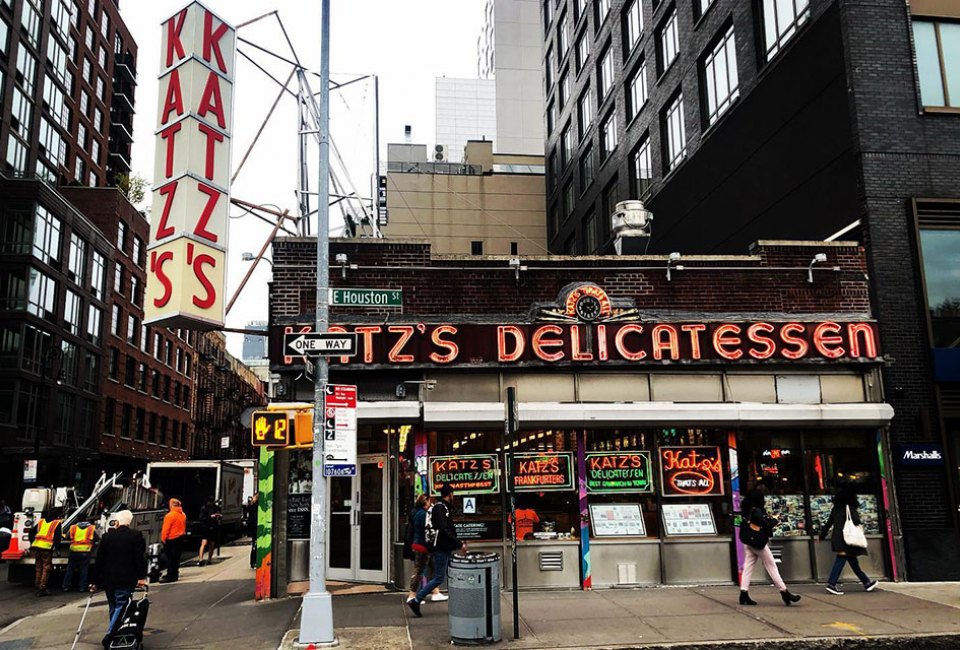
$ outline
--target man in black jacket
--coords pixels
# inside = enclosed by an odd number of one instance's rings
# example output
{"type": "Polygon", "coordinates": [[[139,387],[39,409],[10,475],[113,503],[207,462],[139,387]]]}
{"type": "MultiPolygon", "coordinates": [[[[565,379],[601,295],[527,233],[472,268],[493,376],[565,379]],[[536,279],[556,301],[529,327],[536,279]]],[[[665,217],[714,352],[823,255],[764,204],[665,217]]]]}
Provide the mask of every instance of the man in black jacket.
{"type": "Polygon", "coordinates": [[[454,491],[451,485],[445,483],[440,490],[441,500],[432,508],[430,522],[432,527],[436,532],[436,540],[433,545],[432,558],[434,566],[434,572],[432,578],[414,596],[405,602],[417,618],[422,616],[420,607],[430,593],[444,582],[451,553],[458,549],[464,553],[467,549],[467,544],[458,539],[451,513],[454,491]]]}
{"type": "Polygon", "coordinates": [[[116,624],[137,586],[145,586],[147,574],[146,543],[142,533],[130,528],[134,516],[128,509],[116,513],[113,517],[117,525],[103,536],[98,548],[95,567],[96,582],[92,589],[98,586],[105,590],[109,606],[110,623],[104,642],[108,643],[112,632],[116,624]]]}

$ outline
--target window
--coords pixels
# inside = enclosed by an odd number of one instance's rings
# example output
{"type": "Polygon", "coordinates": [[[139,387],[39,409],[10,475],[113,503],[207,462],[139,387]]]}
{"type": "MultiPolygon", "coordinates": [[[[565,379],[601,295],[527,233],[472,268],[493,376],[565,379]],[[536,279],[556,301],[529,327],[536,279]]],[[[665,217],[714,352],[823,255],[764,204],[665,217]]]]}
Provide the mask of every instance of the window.
{"type": "Polygon", "coordinates": [[[8,24],[2,19],[0,19],[0,54],[7,56],[9,53],[9,35],[10,29],[8,24]]]}
{"type": "Polygon", "coordinates": [[[589,255],[598,253],[598,241],[596,217],[596,213],[591,212],[586,218],[584,222],[584,253],[589,255]]]}
{"type": "Polygon", "coordinates": [[[96,251],[93,252],[93,261],[91,277],[91,285],[94,297],[100,300],[104,300],[104,293],[106,282],[106,261],[103,255],[96,251]]]}
{"type": "Polygon", "coordinates": [[[763,0],[761,9],[763,24],[766,59],[770,60],[794,35],[799,27],[803,25],[809,17],[809,0],[763,0]]]}
{"type": "Polygon", "coordinates": [[[913,20],[913,27],[921,100],[924,107],[947,107],[960,108],[960,23],[928,20],[913,20]]]}
{"type": "Polygon", "coordinates": [[[52,123],[45,117],[40,118],[39,141],[39,152],[54,164],[65,164],[66,146],[61,136],[52,123]]]}
{"type": "Polygon", "coordinates": [[[613,110],[601,124],[600,128],[601,150],[601,159],[605,161],[615,149],[618,143],[616,112],[613,110]]]}
{"type": "Polygon", "coordinates": [[[550,24],[551,24],[553,17],[553,10],[554,0],[543,0],[542,4],[543,8],[544,30],[545,33],[548,33],[550,24]]]}
{"type": "Polygon", "coordinates": [[[55,320],[57,286],[54,280],[39,270],[30,268],[30,277],[27,310],[37,316],[51,321],[55,320]]]}
{"type": "Polygon", "coordinates": [[[70,277],[80,286],[84,286],[86,259],[86,242],[75,233],[73,233],[70,240],[68,264],[70,277]]]}
{"type": "Polygon", "coordinates": [[[612,49],[608,47],[601,56],[600,63],[598,69],[598,84],[599,94],[598,99],[601,105],[612,87],[614,78],[613,57],[612,49]]]}
{"type": "Polygon", "coordinates": [[[651,185],[653,177],[649,137],[644,136],[639,145],[631,155],[630,165],[631,169],[632,194],[633,198],[644,199],[651,185]]]}
{"type": "Polygon", "coordinates": [[[592,148],[588,147],[580,159],[580,167],[581,193],[585,192],[587,188],[591,185],[594,179],[594,162],[592,148]]]}
{"type": "Polygon", "coordinates": [[[138,346],[138,338],[140,327],[138,318],[131,314],[127,318],[127,342],[134,346],[138,346]]]}
{"type": "Polygon", "coordinates": [[[662,75],[675,59],[679,53],[678,27],[677,20],[677,13],[675,8],[673,8],[663,23],[657,36],[659,72],[662,75]]]}
{"type": "MultiPolygon", "coordinates": [[[[604,189],[602,197],[603,214],[606,218],[600,220],[601,226],[605,226],[609,223],[609,219],[616,211],[616,206],[618,199],[618,180],[615,176],[604,189]]],[[[601,239],[606,238],[606,231],[601,231],[601,239]]]]}
{"type": "Polygon", "coordinates": [[[155,332],[154,337],[154,355],[157,360],[162,360],[163,339],[162,335],[158,332],[155,332]]]}
{"type": "Polygon", "coordinates": [[[156,444],[157,438],[157,430],[158,416],[154,411],[150,413],[147,440],[148,444],[156,444]]]}
{"type": "Polygon", "coordinates": [[[97,132],[102,133],[103,131],[103,111],[98,108],[94,112],[94,127],[97,132]]]}
{"type": "Polygon", "coordinates": [[[48,75],[44,85],[43,96],[43,108],[54,120],[58,124],[65,129],[69,128],[68,113],[65,103],[65,95],[56,82],[48,75]]]}
{"type": "Polygon", "coordinates": [[[471,255],[483,255],[483,241],[471,241],[471,255]]]}
{"type": "Polygon", "coordinates": [[[0,309],[19,310],[26,309],[27,305],[26,294],[27,285],[23,269],[0,274],[0,309]]]}
{"type": "Polygon", "coordinates": [[[90,100],[88,93],[85,91],[81,91],[80,96],[80,102],[79,106],[80,110],[80,114],[86,116],[89,114],[90,100]]]}
{"type": "Polygon", "coordinates": [[[643,30],[643,26],[642,4],[641,0],[633,0],[629,4],[624,14],[624,33],[625,41],[624,58],[626,59],[626,53],[630,52],[639,43],[643,30]]]}
{"type": "Polygon", "coordinates": [[[590,52],[591,37],[588,31],[584,31],[576,43],[575,62],[577,74],[581,71],[589,58],[590,52]]]}
{"type": "Polygon", "coordinates": [[[122,312],[121,307],[117,304],[112,304],[112,333],[116,336],[121,336],[122,326],[122,312]]]}
{"type": "Polygon", "coordinates": [[[24,6],[21,18],[21,22],[23,29],[23,33],[27,40],[35,49],[39,49],[40,43],[40,38],[41,16],[35,8],[29,3],[20,3],[24,6]]]}
{"type": "Polygon", "coordinates": [[[19,88],[14,88],[11,118],[11,122],[12,132],[16,133],[24,139],[29,141],[32,137],[33,119],[33,104],[30,98],[19,88]]]}
{"type": "Polygon", "coordinates": [[[150,346],[151,342],[150,333],[148,326],[142,324],[141,329],[140,339],[141,343],[141,350],[149,355],[151,353],[150,346]]]}
{"type": "Polygon", "coordinates": [[[82,387],[89,392],[98,392],[99,384],[99,356],[93,352],[89,351],[84,351],[84,366],[83,383],[82,387]]]}
{"type": "Polygon", "coordinates": [[[682,93],[679,93],[669,105],[664,113],[665,148],[666,166],[668,172],[673,170],[682,160],[686,153],[686,145],[685,128],[683,116],[683,102],[682,93]]]}
{"type": "Polygon", "coordinates": [[[739,94],[737,65],[733,27],[731,25],[717,43],[715,47],[707,53],[702,65],[703,88],[708,124],[713,124],[730,106],[739,94]]]}
{"type": "Polygon", "coordinates": [[[33,248],[33,256],[41,261],[49,264],[60,259],[60,240],[62,228],[60,220],[41,205],[37,205],[35,213],[33,248]]]}
{"type": "Polygon", "coordinates": [[[544,70],[546,90],[547,94],[551,91],[553,83],[553,64],[552,57],[553,59],[552,51],[548,49],[544,62],[544,70]]]}
{"type": "MultiPolygon", "coordinates": [[[[26,171],[27,157],[27,148],[17,137],[9,137],[6,162],[10,169],[21,174],[26,171]]],[[[15,97],[20,94],[20,90],[15,90],[15,97]]]]}
{"type": "Polygon", "coordinates": [[[65,294],[64,315],[64,323],[71,334],[78,336],[81,334],[81,322],[82,300],[80,295],[68,289],[65,294]]]}
{"type": "MultiPolygon", "coordinates": [[[[519,247],[518,242],[511,241],[510,244],[510,255],[519,255],[519,247]]],[[[184,388],[184,404],[185,408],[189,408],[189,389],[186,385],[184,388]]]]}
{"type": "Polygon", "coordinates": [[[714,0],[696,0],[695,7],[695,18],[697,19],[706,13],[707,9],[711,6],[714,0]]]}
{"type": "Polygon", "coordinates": [[[24,327],[23,347],[21,367],[24,371],[39,374],[45,371],[44,364],[46,353],[52,346],[53,337],[48,333],[29,324],[24,327]]]}
{"type": "MultiPolygon", "coordinates": [[[[185,376],[190,377],[192,368],[192,356],[188,353],[185,359],[185,370],[184,372],[185,376]]],[[[188,333],[188,339],[189,337],[189,331],[188,333]]]]}
{"type": "Polygon", "coordinates": [[[142,290],[140,281],[134,274],[130,274],[130,299],[133,304],[142,307],[142,301],[141,296],[142,290]]]}
{"type": "Polygon", "coordinates": [[[564,169],[570,162],[572,154],[572,141],[571,126],[568,124],[561,134],[561,149],[560,153],[561,157],[561,163],[564,169]]]}
{"type": "Polygon", "coordinates": [[[562,61],[566,57],[570,42],[570,26],[567,18],[567,14],[564,12],[559,20],[557,32],[557,55],[558,61],[562,61]]]}
{"type": "Polygon", "coordinates": [[[76,345],[67,341],[62,341],[61,344],[62,357],[60,378],[62,382],[69,386],[77,386],[79,378],[79,351],[76,345]]]}
{"type": "Polygon", "coordinates": [[[548,134],[552,134],[555,128],[556,124],[556,120],[557,114],[555,102],[551,102],[548,106],[546,120],[547,118],[547,130],[548,134]]]}
{"type": "Polygon", "coordinates": [[[582,139],[588,130],[592,122],[592,98],[588,87],[581,95],[578,100],[579,137],[582,139]]]}
{"type": "Polygon", "coordinates": [[[143,242],[138,236],[134,236],[133,241],[133,247],[131,257],[138,266],[144,267],[145,263],[145,258],[143,242]]]}
{"type": "Polygon", "coordinates": [[[110,379],[117,381],[119,378],[119,358],[120,360],[119,350],[115,348],[110,348],[109,353],[109,358],[108,375],[110,379]]]}
{"type": "Polygon", "coordinates": [[[169,402],[170,400],[171,379],[170,376],[163,376],[163,401],[169,402]]]}
{"type": "Polygon", "coordinates": [[[130,439],[131,435],[131,415],[132,407],[128,404],[124,404],[122,408],[120,431],[121,437],[130,439]]]}
{"type": "Polygon", "coordinates": [[[563,71],[565,72],[561,75],[558,96],[559,104],[560,108],[566,105],[570,97],[570,81],[568,71],[563,71]]]}
{"type": "Polygon", "coordinates": [[[183,362],[184,356],[183,349],[179,348],[176,349],[176,353],[175,357],[176,359],[175,368],[178,373],[183,373],[183,362]]]}
{"type": "Polygon", "coordinates": [[[960,285],[957,281],[957,271],[960,267],[960,218],[955,204],[930,204],[917,201],[917,208],[920,231],[919,240],[923,264],[923,279],[933,338],[932,346],[936,348],[960,348],[960,285]],[[928,224],[924,215],[936,209],[936,222],[928,224]]]}
{"type": "Polygon", "coordinates": [[[640,64],[628,78],[627,87],[627,113],[630,119],[636,116],[647,100],[648,95],[646,75],[646,64],[644,60],[641,60],[640,64]]]}
{"type": "Polygon", "coordinates": [[[124,268],[121,262],[117,261],[115,265],[114,290],[116,294],[123,295],[124,292],[123,285],[124,268]]]}
{"type": "Polygon", "coordinates": [[[134,387],[136,384],[136,363],[134,358],[128,355],[125,359],[125,363],[124,384],[129,387],[134,387]]]}
{"type": "Polygon", "coordinates": [[[597,0],[596,5],[597,10],[596,21],[596,25],[598,29],[605,21],[610,11],[611,4],[610,0],[597,0]]]}
{"type": "Polygon", "coordinates": [[[127,227],[124,221],[118,221],[117,242],[117,248],[121,251],[126,252],[127,236],[127,227]]]}
{"type": "Polygon", "coordinates": [[[573,181],[571,180],[565,185],[563,193],[564,212],[564,216],[567,217],[571,216],[574,212],[576,207],[576,195],[573,181]]]}
{"type": "Polygon", "coordinates": [[[18,209],[10,207],[4,212],[4,217],[0,222],[0,253],[24,254],[29,253],[32,245],[32,229],[33,215],[31,210],[26,208],[18,209]]]}
{"type": "MultiPolygon", "coordinates": [[[[93,165],[98,166],[101,164],[101,147],[100,143],[96,138],[92,138],[90,152],[91,157],[93,165]]],[[[95,183],[91,183],[91,186],[95,185],[95,183]]]]}
{"type": "Polygon", "coordinates": [[[91,305],[88,307],[87,338],[94,344],[99,346],[102,342],[102,329],[103,312],[95,306],[91,305]]]}
{"type": "Polygon", "coordinates": [[[101,16],[101,34],[103,38],[109,41],[109,17],[107,13],[103,12],[101,16]]]}

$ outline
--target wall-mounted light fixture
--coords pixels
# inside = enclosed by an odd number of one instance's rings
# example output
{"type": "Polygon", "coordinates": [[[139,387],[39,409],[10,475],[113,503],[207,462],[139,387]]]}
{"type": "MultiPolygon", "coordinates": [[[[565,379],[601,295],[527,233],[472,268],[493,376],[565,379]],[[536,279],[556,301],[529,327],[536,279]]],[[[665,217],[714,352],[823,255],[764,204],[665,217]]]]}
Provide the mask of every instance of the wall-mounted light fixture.
{"type": "Polygon", "coordinates": [[[808,266],[808,283],[814,283],[813,274],[813,266],[817,263],[822,263],[827,261],[827,257],[825,253],[818,253],[813,258],[808,266]]]}
{"type": "Polygon", "coordinates": [[[527,267],[522,265],[520,258],[511,258],[508,263],[510,268],[514,269],[515,275],[515,279],[518,283],[520,279],[520,274],[521,270],[526,271],[527,267]]]}
{"type": "Polygon", "coordinates": [[[409,381],[404,381],[397,385],[395,391],[396,396],[401,399],[405,398],[407,394],[406,384],[423,385],[428,390],[433,390],[436,386],[438,380],[411,380],[409,381]]]}
{"type": "Polygon", "coordinates": [[[681,265],[677,264],[681,259],[681,254],[678,252],[671,252],[668,257],[666,269],[666,278],[669,283],[672,279],[671,273],[672,269],[681,270],[685,268],[681,265]]]}

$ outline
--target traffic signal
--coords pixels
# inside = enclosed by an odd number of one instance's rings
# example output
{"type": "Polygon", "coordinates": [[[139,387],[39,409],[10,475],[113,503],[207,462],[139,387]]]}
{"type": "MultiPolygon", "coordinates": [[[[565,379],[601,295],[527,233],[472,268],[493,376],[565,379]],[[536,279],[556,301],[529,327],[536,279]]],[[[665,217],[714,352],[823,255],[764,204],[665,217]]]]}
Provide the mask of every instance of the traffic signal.
{"type": "Polygon", "coordinates": [[[253,446],[287,446],[290,440],[289,431],[289,421],[286,413],[281,411],[254,411],[251,424],[252,442],[253,446]]]}
{"type": "Polygon", "coordinates": [[[294,439],[297,446],[312,446],[313,442],[313,410],[303,410],[295,412],[294,421],[294,439]]]}

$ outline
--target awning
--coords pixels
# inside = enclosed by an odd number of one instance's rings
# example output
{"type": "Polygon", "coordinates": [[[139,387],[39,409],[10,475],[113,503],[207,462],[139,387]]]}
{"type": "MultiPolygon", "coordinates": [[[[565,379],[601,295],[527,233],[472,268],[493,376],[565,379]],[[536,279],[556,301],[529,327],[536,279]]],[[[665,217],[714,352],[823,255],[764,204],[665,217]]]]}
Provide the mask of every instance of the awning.
{"type": "Polygon", "coordinates": [[[358,419],[362,421],[383,421],[388,422],[407,421],[412,422],[419,421],[420,415],[419,403],[415,401],[390,401],[372,402],[362,401],[357,403],[358,411],[358,419]]]}

